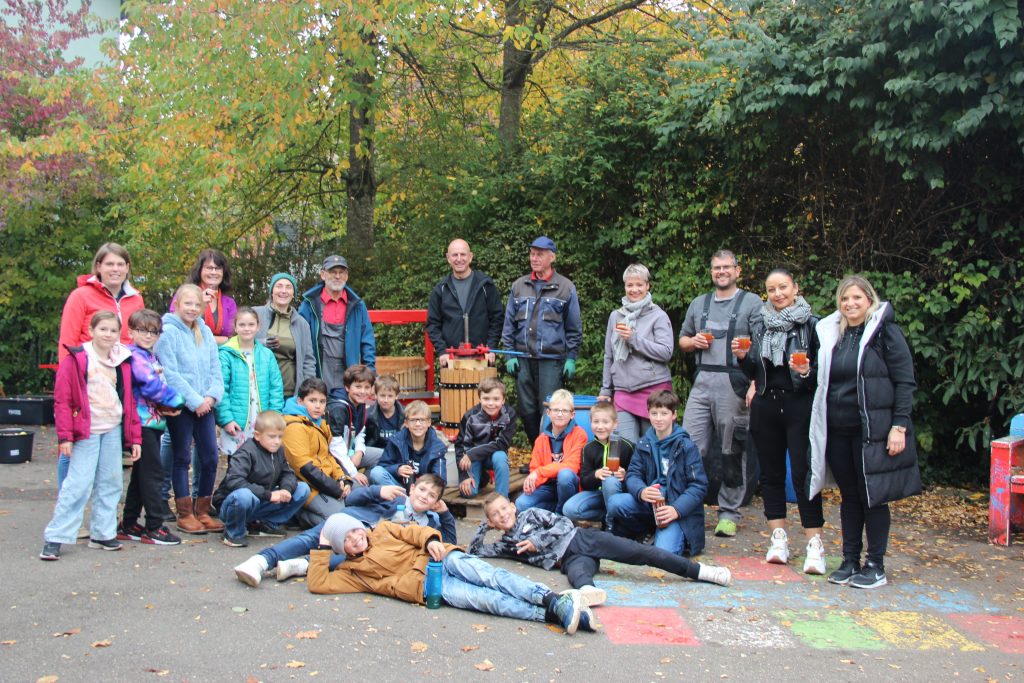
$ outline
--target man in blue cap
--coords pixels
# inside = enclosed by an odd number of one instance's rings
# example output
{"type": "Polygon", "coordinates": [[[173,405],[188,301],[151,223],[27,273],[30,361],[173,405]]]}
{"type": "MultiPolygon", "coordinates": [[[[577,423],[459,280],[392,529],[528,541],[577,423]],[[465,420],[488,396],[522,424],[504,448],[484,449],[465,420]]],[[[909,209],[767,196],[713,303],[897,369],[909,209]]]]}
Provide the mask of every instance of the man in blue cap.
{"type": "Polygon", "coordinates": [[[555,272],[553,268],[557,252],[555,242],[547,236],[540,236],[530,246],[530,273],[519,278],[513,283],[506,308],[501,340],[501,348],[526,354],[521,358],[513,356],[506,359],[506,370],[516,378],[519,414],[531,446],[539,434],[544,399],[563,386],[563,379],[571,379],[575,373],[575,367],[582,339],[582,322],[576,289],[571,280],[555,272]]]}

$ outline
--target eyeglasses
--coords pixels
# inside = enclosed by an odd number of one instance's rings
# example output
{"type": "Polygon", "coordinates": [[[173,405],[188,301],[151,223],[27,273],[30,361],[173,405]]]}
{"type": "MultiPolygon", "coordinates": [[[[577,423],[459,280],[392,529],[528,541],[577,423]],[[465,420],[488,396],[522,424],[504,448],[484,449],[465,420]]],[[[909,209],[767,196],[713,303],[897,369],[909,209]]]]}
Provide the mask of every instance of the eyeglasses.
{"type": "Polygon", "coordinates": [[[222,266],[214,265],[205,265],[201,270],[208,272],[219,272],[224,270],[222,266]]]}
{"type": "Polygon", "coordinates": [[[729,271],[734,269],[738,266],[734,265],[722,265],[720,266],[715,266],[710,269],[714,272],[725,271],[729,271]]]}
{"type": "Polygon", "coordinates": [[[140,334],[156,336],[160,335],[162,333],[162,329],[142,328],[129,328],[133,331],[140,334]]]}
{"type": "Polygon", "coordinates": [[[560,416],[569,415],[575,411],[572,409],[548,409],[549,414],[554,415],[560,416]]]}
{"type": "Polygon", "coordinates": [[[411,424],[419,424],[430,423],[430,418],[407,418],[407,421],[411,424]]]}

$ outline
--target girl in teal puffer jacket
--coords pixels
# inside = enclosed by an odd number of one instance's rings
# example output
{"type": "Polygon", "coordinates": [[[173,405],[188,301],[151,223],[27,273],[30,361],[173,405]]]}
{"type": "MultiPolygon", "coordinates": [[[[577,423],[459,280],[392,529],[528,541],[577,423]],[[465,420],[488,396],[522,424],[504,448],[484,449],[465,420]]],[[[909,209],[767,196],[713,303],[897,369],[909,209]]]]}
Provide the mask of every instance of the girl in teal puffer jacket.
{"type": "Polygon", "coordinates": [[[238,309],[234,323],[235,336],[223,344],[218,350],[224,382],[224,398],[216,409],[217,424],[222,427],[220,449],[230,455],[253,434],[256,415],[265,410],[281,411],[284,403],[282,375],[273,352],[255,339],[259,326],[259,320],[253,308],[243,307],[238,309]]]}

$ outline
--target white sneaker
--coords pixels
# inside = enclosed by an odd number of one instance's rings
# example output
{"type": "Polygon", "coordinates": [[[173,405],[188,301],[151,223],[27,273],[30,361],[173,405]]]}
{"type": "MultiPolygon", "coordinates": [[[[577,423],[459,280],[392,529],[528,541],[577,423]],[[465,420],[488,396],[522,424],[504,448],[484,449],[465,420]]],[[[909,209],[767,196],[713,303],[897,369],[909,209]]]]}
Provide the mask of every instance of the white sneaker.
{"type": "Polygon", "coordinates": [[[257,554],[249,558],[234,568],[235,575],[240,581],[252,587],[257,587],[260,583],[264,574],[268,569],[268,564],[266,559],[261,555],[257,554]]]}
{"type": "Polygon", "coordinates": [[[771,544],[765,558],[766,562],[776,564],[787,564],[789,559],[788,536],[784,529],[778,528],[773,531],[771,537],[771,544]]]}
{"type": "Polygon", "coordinates": [[[819,535],[815,535],[808,543],[806,547],[806,558],[803,568],[803,572],[807,574],[824,575],[826,571],[825,555],[823,545],[819,535]]]}
{"type": "Polygon", "coordinates": [[[606,591],[593,585],[587,585],[580,587],[581,600],[584,607],[591,607],[603,604],[607,598],[606,591]]]}
{"type": "Polygon", "coordinates": [[[276,568],[276,579],[279,581],[284,581],[290,578],[298,576],[304,576],[308,573],[309,560],[304,558],[296,558],[292,559],[279,561],[276,568]]]}
{"type": "Polygon", "coordinates": [[[730,586],[732,581],[732,575],[729,567],[707,565],[699,562],[699,573],[697,579],[699,581],[713,583],[723,586],[730,586]]]}

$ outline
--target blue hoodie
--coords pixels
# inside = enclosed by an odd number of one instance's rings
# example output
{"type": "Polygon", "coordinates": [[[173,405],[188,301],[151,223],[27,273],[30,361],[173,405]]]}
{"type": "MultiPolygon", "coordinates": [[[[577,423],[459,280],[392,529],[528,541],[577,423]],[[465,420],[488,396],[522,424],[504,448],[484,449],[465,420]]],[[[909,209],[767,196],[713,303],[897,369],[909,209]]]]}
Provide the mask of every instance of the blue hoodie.
{"type": "Polygon", "coordinates": [[[292,396],[288,398],[284,405],[282,412],[283,415],[290,415],[304,417],[317,427],[319,427],[324,417],[315,420],[311,417],[307,409],[304,405],[299,403],[297,397],[292,396]]]}

